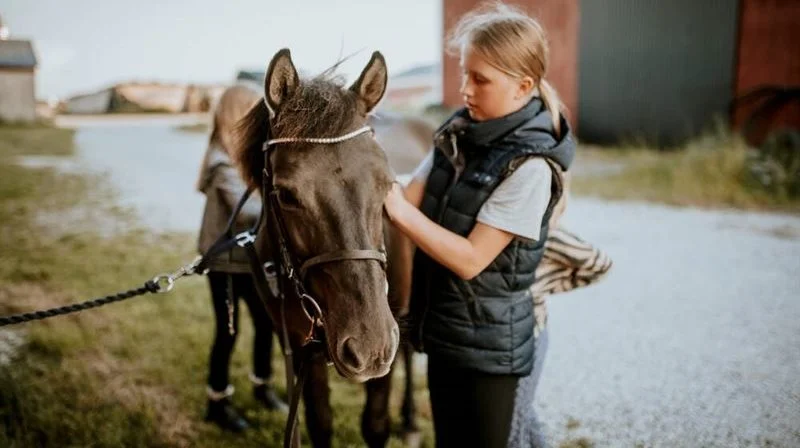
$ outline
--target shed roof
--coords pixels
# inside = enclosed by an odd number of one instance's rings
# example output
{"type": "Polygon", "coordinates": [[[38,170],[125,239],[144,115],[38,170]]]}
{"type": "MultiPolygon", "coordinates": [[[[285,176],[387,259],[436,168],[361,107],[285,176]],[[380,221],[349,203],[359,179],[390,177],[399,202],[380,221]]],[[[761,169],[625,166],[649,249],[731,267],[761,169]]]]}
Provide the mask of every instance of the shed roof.
{"type": "Polygon", "coordinates": [[[0,67],[23,68],[34,68],[37,64],[36,57],[31,42],[26,40],[0,40],[0,67]]]}

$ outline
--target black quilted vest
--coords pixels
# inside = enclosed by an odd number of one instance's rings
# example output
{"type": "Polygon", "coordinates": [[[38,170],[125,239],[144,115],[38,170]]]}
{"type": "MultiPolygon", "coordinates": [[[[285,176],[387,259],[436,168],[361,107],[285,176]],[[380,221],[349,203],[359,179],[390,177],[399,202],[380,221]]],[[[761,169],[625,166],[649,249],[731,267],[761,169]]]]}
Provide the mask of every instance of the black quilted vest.
{"type": "MultiPolygon", "coordinates": [[[[547,225],[554,206],[562,194],[560,181],[554,175],[550,203],[543,218],[539,241],[517,237],[475,278],[465,281],[418,249],[415,255],[412,288],[412,340],[419,349],[454,367],[496,374],[526,375],[532,370],[534,351],[534,325],[533,304],[529,288],[533,284],[536,267],[541,260],[548,231],[547,225]]],[[[464,109],[456,113],[436,132],[433,168],[427,180],[420,210],[428,217],[447,229],[465,237],[472,231],[481,207],[500,183],[525,159],[532,157],[544,157],[568,170],[574,156],[575,146],[565,120],[561,121],[561,137],[555,137],[550,114],[538,98],[534,98],[526,107],[505,117],[483,122],[472,122],[464,109]]]]}

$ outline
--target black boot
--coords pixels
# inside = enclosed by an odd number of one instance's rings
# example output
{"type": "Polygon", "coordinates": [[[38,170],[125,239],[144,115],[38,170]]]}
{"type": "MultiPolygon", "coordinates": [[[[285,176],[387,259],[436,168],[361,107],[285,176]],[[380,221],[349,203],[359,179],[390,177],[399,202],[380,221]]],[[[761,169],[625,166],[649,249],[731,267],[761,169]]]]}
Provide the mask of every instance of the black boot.
{"type": "Polygon", "coordinates": [[[270,384],[261,384],[253,386],[253,397],[264,406],[267,410],[276,410],[284,413],[288,413],[289,407],[278,395],[274,389],[270,384]]]}
{"type": "Polygon", "coordinates": [[[218,425],[222,429],[238,433],[251,428],[248,423],[236,410],[233,406],[228,397],[216,400],[209,399],[207,411],[205,418],[206,422],[212,422],[218,425]]]}

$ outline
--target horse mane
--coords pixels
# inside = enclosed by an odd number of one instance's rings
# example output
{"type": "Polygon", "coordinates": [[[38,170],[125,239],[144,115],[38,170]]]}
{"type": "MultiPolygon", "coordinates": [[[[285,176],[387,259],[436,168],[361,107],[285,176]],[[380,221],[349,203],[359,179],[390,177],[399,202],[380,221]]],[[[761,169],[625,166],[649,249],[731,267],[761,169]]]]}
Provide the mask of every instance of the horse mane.
{"type": "Polygon", "coordinates": [[[282,138],[305,137],[333,137],[350,132],[359,110],[359,102],[355,93],[345,88],[343,79],[327,69],[324,73],[308,80],[302,80],[295,93],[281,105],[280,112],[274,119],[270,130],[270,113],[265,101],[258,101],[236,125],[236,142],[232,155],[240,168],[243,177],[249,185],[259,187],[264,166],[263,143],[273,136],[282,138]]]}
{"type": "Polygon", "coordinates": [[[266,103],[262,100],[253,105],[246,115],[239,120],[235,129],[235,145],[230,151],[231,157],[239,168],[242,177],[249,186],[261,189],[260,181],[264,167],[263,144],[270,138],[269,111],[266,103]]]}

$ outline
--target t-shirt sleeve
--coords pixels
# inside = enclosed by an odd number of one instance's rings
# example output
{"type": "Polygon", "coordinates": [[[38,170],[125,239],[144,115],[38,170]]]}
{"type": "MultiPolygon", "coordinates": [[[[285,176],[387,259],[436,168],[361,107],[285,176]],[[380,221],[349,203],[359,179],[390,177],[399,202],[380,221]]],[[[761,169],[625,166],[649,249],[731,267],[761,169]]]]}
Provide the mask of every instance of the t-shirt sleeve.
{"type": "Polygon", "coordinates": [[[550,167],[543,158],[537,157],[526,161],[498,186],[483,205],[477,217],[477,221],[489,226],[532,240],[539,240],[542,221],[548,207],[551,195],[552,171],[550,167]]]}
{"type": "Polygon", "coordinates": [[[426,182],[429,175],[433,168],[433,164],[434,154],[435,150],[431,150],[419,164],[415,169],[412,174],[411,179],[417,181],[426,182]]]}

